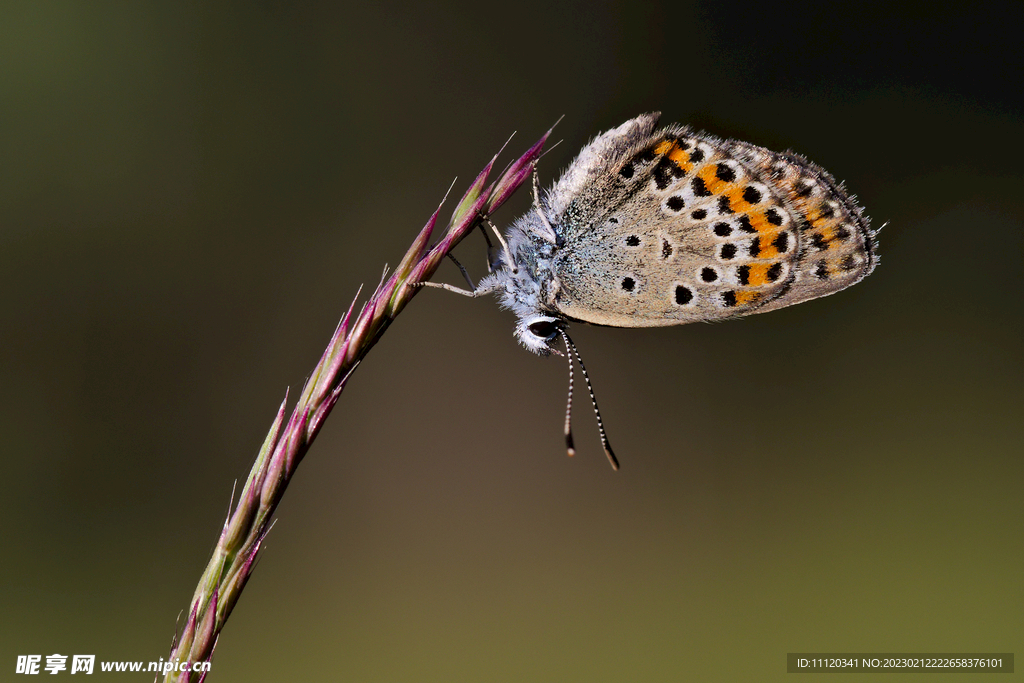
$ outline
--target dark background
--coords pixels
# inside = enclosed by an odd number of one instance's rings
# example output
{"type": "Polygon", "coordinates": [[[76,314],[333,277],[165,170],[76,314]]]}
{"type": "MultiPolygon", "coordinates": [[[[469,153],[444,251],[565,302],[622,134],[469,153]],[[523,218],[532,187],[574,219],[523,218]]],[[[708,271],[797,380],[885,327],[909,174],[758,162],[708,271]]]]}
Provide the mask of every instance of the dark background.
{"type": "MultiPolygon", "coordinates": [[[[96,654],[99,660],[155,660],[167,654],[178,613],[186,608],[224,517],[234,480],[243,480],[286,387],[300,387],[360,283],[375,284],[385,263],[394,265],[454,179],[460,192],[514,130],[510,159],[565,114],[539,173],[549,183],[590,137],[641,112],[807,156],[845,181],[880,227],[881,266],[867,281],[835,296],[741,321],[656,330],[574,328],[623,469],[614,474],[604,461],[585,399],[577,401],[577,458],[566,459],[560,438],[566,374],[562,359],[537,359],[515,345],[511,317],[492,302],[421,292],[361,366],[287,492],[260,564],[220,639],[211,680],[494,681],[782,680],[790,651],[1018,651],[1024,638],[1022,461],[1022,143],[1020,5],[621,2],[481,4],[5,3],[0,10],[0,463],[0,668],[12,672],[17,654],[96,654]]],[[[475,275],[482,273],[482,240],[473,236],[458,251],[475,275]]],[[[524,192],[494,217],[503,225],[529,205],[524,192]]],[[[458,284],[458,272],[446,265],[438,276],[458,284]]]]}

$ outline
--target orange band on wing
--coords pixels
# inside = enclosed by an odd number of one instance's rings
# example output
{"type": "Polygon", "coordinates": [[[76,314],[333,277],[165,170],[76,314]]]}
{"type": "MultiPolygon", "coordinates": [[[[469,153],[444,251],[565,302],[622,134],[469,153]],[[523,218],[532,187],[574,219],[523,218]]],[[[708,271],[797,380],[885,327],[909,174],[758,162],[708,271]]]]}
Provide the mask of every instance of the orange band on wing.
{"type": "Polygon", "coordinates": [[[761,296],[760,292],[753,290],[741,290],[735,292],[735,296],[736,304],[739,305],[747,304],[757,300],[761,296]]]}
{"type": "Polygon", "coordinates": [[[702,168],[698,175],[704,182],[706,189],[714,195],[720,195],[726,191],[735,184],[718,178],[716,166],[709,164],[702,168]]]}

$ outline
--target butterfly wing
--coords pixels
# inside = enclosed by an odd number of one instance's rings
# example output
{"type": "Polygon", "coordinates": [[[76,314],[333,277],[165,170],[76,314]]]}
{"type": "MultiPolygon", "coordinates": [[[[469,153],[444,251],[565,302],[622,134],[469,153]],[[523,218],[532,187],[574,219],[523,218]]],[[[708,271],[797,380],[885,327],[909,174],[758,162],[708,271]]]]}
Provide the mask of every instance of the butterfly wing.
{"type": "Polygon", "coordinates": [[[650,133],[642,116],[594,140],[547,196],[548,217],[562,243],[553,263],[553,304],[564,317],[597,324],[625,327],[663,326],[727,318],[781,307],[838,291],[864,277],[873,266],[871,232],[858,209],[826,172],[796,155],[778,154],[744,143],[724,141],[677,126],[650,133]]]}
{"type": "MultiPolygon", "coordinates": [[[[563,216],[574,202],[576,212],[583,208],[593,211],[601,211],[601,207],[593,200],[606,193],[607,180],[622,167],[624,160],[636,155],[651,138],[660,116],[659,111],[638,116],[598,136],[585,146],[545,197],[545,209],[549,216],[563,216]],[[590,199],[582,203],[576,201],[585,197],[590,199]]],[[[583,220],[589,216],[579,216],[583,220]]]]}
{"type": "Polygon", "coordinates": [[[799,155],[788,153],[778,153],[746,143],[733,141],[728,143],[731,153],[775,186],[790,209],[798,218],[800,255],[794,265],[795,275],[793,282],[783,293],[758,308],[758,312],[768,311],[835,293],[858,282],[872,272],[878,260],[875,250],[875,233],[857,203],[828,172],[799,155]]]}

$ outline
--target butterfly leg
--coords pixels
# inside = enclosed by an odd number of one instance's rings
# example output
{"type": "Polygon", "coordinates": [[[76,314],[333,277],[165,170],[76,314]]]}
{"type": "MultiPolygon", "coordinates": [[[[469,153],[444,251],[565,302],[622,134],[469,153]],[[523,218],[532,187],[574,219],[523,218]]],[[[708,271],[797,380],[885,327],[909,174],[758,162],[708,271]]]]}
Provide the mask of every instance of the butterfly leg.
{"type": "MultiPolygon", "coordinates": [[[[482,215],[481,220],[488,225],[494,233],[498,240],[504,252],[506,264],[509,269],[512,273],[518,272],[517,265],[512,257],[511,252],[506,241],[499,230],[490,220],[488,216],[482,215]]],[[[489,257],[488,260],[488,266],[489,272],[493,272],[489,257]]],[[[488,243],[490,243],[488,238],[488,243]]]]}
{"type": "Polygon", "coordinates": [[[487,245],[486,257],[488,274],[492,274],[494,270],[492,263],[494,260],[494,248],[486,229],[482,223],[478,225],[487,245]]]}
{"type": "Polygon", "coordinates": [[[445,283],[438,283],[427,281],[412,283],[408,286],[415,287],[428,287],[442,289],[473,298],[488,294],[498,289],[498,285],[493,285],[482,288],[474,284],[467,271],[463,265],[450,253],[446,255],[456,264],[469,286],[469,290],[445,283]]]}
{"type": "Polygon", "coordinates": [[[467,297],[476,298],[490,293],[495,291],[496,287],[486,288],[478,288],[470,290],[465,289],[446,283],[438,283],[427,281],[408,284],[411,287],[427,287],[441,289],[459,294],[467,297]]]}
{"type": "Polygon", "coordinates": [[[476,291],[477,287],[472,281],[467,271],[463,265],[456,259],[452,253],[448,253],[447,256],[458,268],[469,286],[470,290],[476,291]]]}
{"type": "Polygon", "coordinates": [[[541,236],[553,244],[557,243],[557,236],[547,217],[544,213],[541,207],[539,197],[539,183],[537,171],[535,167],[532,174],[533,200],[533,207],[547,230],[548,234],[541,236]]]}

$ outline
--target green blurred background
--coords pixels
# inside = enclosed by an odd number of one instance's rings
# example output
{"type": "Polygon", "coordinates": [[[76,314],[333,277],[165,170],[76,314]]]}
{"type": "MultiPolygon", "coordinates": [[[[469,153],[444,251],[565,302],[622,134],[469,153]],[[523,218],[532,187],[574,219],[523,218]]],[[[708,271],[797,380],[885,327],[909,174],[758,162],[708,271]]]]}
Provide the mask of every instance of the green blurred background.
{"type": "MultiPolygon", "coordinates": [[[[577,401],[577,458],[566,459],[560,436],[567,375],[562,359],[539,359],[516,347],[511,317],[492,302],[421,292],[359,369],[286,494],[261,562],[224,631],[213,664],[213,681],[767,681],[784,679],[787,651],[1021,651],[1024,628],[1022,337],[1022,151],[1020,5],[633,3],[610,3],[172,3],[4,3],[0,8],[0,427],[4,476],[0,514],[0,680],[12,676],[17,654],[96,654],[101,661],[163,658],[220,528],[234,480],[243,479],[287,386],[300,387],[360,283],[375,284],[385,263],[395,264],[455,177],[459,193],[514,130],[510,159],[565,114],[539,173],[549,183],[590,137],[648,109],[721,135],[805,154],[847,182],[881,232],[881,267],[864,283],[832,297],[741,321],[658,330],[575,328],[623,471],[608,469],[585,400],[577,401]]],[[[477,277],[483,270],[482,240],[473,236],[457,252],[477,277]]],[[[525,192],[494,217],[502,225],[529,206],[525,192]]],[[[439,277],[460,282],[450,264],[439,277]]]]}

